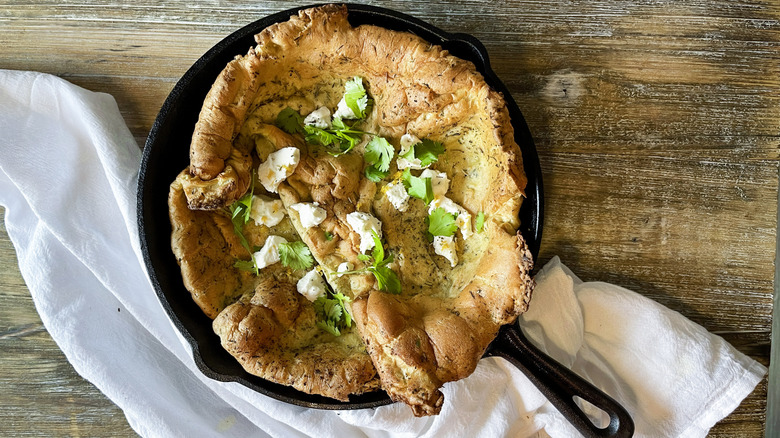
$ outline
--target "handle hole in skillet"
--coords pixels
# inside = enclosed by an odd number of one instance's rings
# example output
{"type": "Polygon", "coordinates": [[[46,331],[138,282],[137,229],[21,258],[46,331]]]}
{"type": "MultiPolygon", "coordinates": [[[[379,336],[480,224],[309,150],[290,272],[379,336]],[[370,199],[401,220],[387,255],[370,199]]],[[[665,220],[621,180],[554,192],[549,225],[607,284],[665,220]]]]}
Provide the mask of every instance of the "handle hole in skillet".
{"type": "Polygon", "coordinates": [[[594,426],[600,429],[604,429],[608,427],[610,423],[610,417],[607,412],[580,397],[575,395],[573,396],[573,400],[594,426]]]}

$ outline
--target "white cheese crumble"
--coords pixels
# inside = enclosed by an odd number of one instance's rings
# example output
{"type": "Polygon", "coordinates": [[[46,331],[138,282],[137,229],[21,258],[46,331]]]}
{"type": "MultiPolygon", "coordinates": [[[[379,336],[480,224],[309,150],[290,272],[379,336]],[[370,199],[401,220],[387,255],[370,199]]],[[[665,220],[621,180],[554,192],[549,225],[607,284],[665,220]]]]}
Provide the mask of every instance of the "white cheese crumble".
{"type": "Polygon", "coordinates": [[[452,268],[457,265],[458,261],[455,242],[453,236],[434,236],[433,246],[434,246],[435,253],[444,257],[450,262],[452,268]]]}
{"type": "Polygon", "coordinates": [[[326,284],[319,271],[315,268],[310,271],[301,278],[297,283],[297,291],[302,295],[312,302],[325,295],[327,289],[326,284]]]}
{"type": "Polygon", "coordinates": [[[252,255],[259,270],[278,262],[280,261],[279,246],[282,243],[287,243],[287,240],[283,237],[275,235],[269,235],[267,238],[263,247],[252,255]]]}
{"type": "Polygon", "coordinates": [[[407,159],[403,157],[411,148],[413,146],[422,141],[419,138],[411,134],[407,133],[401,137],[400,142],[401,149],[396,160],[397,169],[402,170],[408,168],[416,170],[424,169],[419,158],[407,159]]]}
{"type": "Polygon", "coordinates": [[[342,262],[337,268],[337,272],[340,273],[336,275],[341,278],[343,272],[346,272],[351,271],[354,269],[354,265],[350,262],[342,262]]]}
{"type": "Polygon", "coordinates": [[[440,172],[430,169],[426,169],[420,174],[420,178],[431,178],[432,187],[434,196],[445,196],[448,190],[450,181],[446,173],[444,172],[440,172]]]}
{"type": "Polygon", "coordinates": [[[285,215],[285,210],[281,200],[275,200],[262,196],[253,195],[250,212],[250,216],[258,226],[263,225],[270,227],[277,225],[281,222],[285,215]]]}
{"type": "Polygon", "coordinates": [[[332,124],[331,119],[331,113],[328,108],[323,106],[309,113],[304,120],[304,124],[317,127],[323,129],[330,129],[332,124]]]}
{"type": "Polygon", "coordinates": [[[258,167],[258,176],[261,183],[266,190],[270,192],[276,193],[280,183],[290,176],[295,170],[300,159],[300,151],[294,147],[285,147],[270,154],[265,162],[258,167]]]}
{"type": "Polygon", "coordinates": [[[359,234],[361,239],[360,244],[360,253],[364,253],[369,250],[375,247],[372,231],[382,238],[381,221],[372,215],[364,212],[351,212],[346,217],[348,223],[353,230],[359,234]]]}
{"type": "Polygon", "coordinates": [[[473,230],[471,221],[472,217],[470,213],[464,208],[445,196],[435,196],[430,204],[428,213],[430,214],[437,208],[442,208],[447,212],[456,216],[456,223],[461,232],[463,238],[467,239],[473,235],[473,230]]]}
{"type": "Polygon", "coordinates": [[[462,238],[467,239],[473,235],[473,229],[471,220],[472,218],[471,214],[467,213],[463,214],[463,213],[458,215],[456,219],[456,223],[461,232],[462,238]]]}
{"type": "Polygon", "coordinates": [[[413,134],[405,133],[400,139],[401,152],[404,153],[408,152],[411,147],[421,142],[421,140],[413,134]]]}
{"type": "Polygon", "coordinates": [[[302,226],[307,229],[318,225],[324,221],[327,215],[326,210],[318,206],[318,203],[297,203],[290,206],[291,209],[297,212],[302,226]]]}
{"type": "Polygon", "coordinates": [[[349,119],[357,119],[359,118],[346,103],[345,98],[342,98],[338,103],[336,112],[333,115],[334,118],[349,119]]]}
{"type": "Polygon", "coordinates": [[[408,205],[408,201],[410,197],[405,188],[403,183],[397,182],[395,183],[390,183],[387,185],[386,196],[388,200],[398,211],[403,212],[407,211],[408,205]]]}

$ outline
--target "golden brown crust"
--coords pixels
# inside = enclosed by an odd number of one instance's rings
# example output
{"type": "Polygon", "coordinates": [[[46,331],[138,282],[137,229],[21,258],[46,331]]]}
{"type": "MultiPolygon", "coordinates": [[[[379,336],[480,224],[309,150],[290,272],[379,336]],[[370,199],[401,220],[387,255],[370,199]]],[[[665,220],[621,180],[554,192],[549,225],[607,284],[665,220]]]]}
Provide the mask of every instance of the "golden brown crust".
{"type": "Polygon", "coordinates": [[[254,54],[254,48],[247,55],[237,57],[222,71],[207,95],[194,130],[190,148],[190,163],[187,196],[190,208],[202,210],[216,210],[230,204],[239,198],[249,187],[252,160],[247,154],[234,148],[233,141],[238,133],[260,84],[260,78],[258,72],[260,61],[254,54]]]}
{"type": "Polygon", "coordinates": [[[375,291],[354,303],[353,310],[356,322],[382,381],[382,386],[394,400],[410,404],[416,416],[438,414],[444,397],[438,389],[446,382],[461,379],[471,374],[501,325],[513,322],[518,315],[526,310],[533,288],[531,255],[523,239],[518,233],[515,239],[501,239],[497,246],[490,249],[480,262],[475,279],[456,296],[449,298],[421,295],[401,297],[375,291]]]}
{"type": "Polygon", "coordinates": [[[212,179],[206,181],[197,176],[193,176],[189,171],[187,175],[182,176],[181,181],[189,208],[195,210],[216,210],[231,204],[245,193],[250,184],[252,159],[250,155],[241,152],[237,149],[233,149],[230,156],[225,162],[225,168],[212,179]]]}
{"type": "Polygon", "coordinates": [[[353,28],[347,20],[347,10],[345,6],[327,5],[321,7],[303,10],[286,22],[272,25],[255,36],[258,46],[228,64],[216,81],[204,102],[190,148],[192,175],[206,181],[213,179],[225,169],[225,160],[230,156],[233,140],[241,127],[253,102],[272,99],[279,90],[274,87],[262,87],[265,82],[286,81],[293,89],[286,92],[292,95],[325,74],[343,78],[360,75],[370,83],[370,91],[376,101],[385,102],[374,111],[374,128],[400,135],[407,131],[417,132],[419,137],[437,137],[458,126],[472,101],[485,102],[492,126],[489,130],[500,144],[508,146],[504,151],[510,164],[506,169],[515,180],[513,186],[522,192],[526,180],[522,172],[522,158],[513,139],[513,130],[502,97],[487,85],[471,63],[450,55],[439,46],[434,46],[415,35],[366,25],[353,28]],[[299,86],[290,83],[299,81],[299,86]]]}
{"type": "Polygon", "coordinates": [[[315,324],[315,314],[312,305],[296,291],[294,284],[269,278],[258,284],[251,298],[245,298],[227,307],[213,322],[213,328],[220,337],[223,347],[240,362],[248,372],[278,383],[292,386],[298,390],[346,401],[350,394],[357,394],[378,389],[379,383],[372,363],[359,340],[355,339],[351,344],[343,339],[336,341],[333,336],[323,333],[315,324]]]}
{"type": "MultiPolygon", "coordinates": [[[[263,269],[258,276],[238,270],[233,266],[237,259],[246,259],[248,255],[235,234],[229,217],[223,212],[189,210],[181,183],[189,178],[189,172],[185,169],[170,187],[169,210],[173,228],[172,248],[180,265],[185,286],[205,314],[214,320],[213,327],[222,340],[224,348],[234,356],[248,372],[278,383],[292,386],[307,393],[318,394],[346,401],[349,394],[357,394],[378,389],[379,383],[373,365],[358,335],[348,331],[340,338],[335,338],[316,327],[313,305],[297,292],[295,283],[302,273],[290,272],[279,263],[263,269]]],[[[251,246],[260,246],[271,233],[293,240],[294,235],[287,220],[273,229],[251,223],[244,226],[244,233],[251,246]]]]}
{"type": "MultiPolygon", "coordinates": [[[[460,59],[414,35],[371,26],[351,27],[344,6],[329,5],[301,11],[287,22],[276,24],[256,35],[257,47],[231,63],[217,80],[204,105],[191,149],[191,175],[212,187],[228,187],[237,177],[228,176],[230,157],[252,145],[261,161],[281,144],[293,144],[301,150],[301,160],[294,174],[279,186],[279,194],[286,207],[298,202],[317,202],[328,214],[321,226],[304,229],[293,212],[290,220],[332,281],[355,298],[352,308],[359,332],[387,393],[411,406],[416,416],[438,414],[443,402],[440,386],[470,374],[502,324],[512,323],[526,309],[533,288],[531,255],[516,229],[526,181],[521,156],[503,97],[489,87],[472,63],[460,59]],[[399,139],[404,132],[444,143],[446,152],[433,167],[451,178],[449,197],[473,215],[483,211],[488,219],[483,232],[457,242],[461,262],[454,269],[427,243],[424,221],[428,207],[415,198],[406,214],[393,209],[383,192],[386,182],[375,184],[363,178],[362,148],[336,158],[327,154],[320,146],[307,145],[269,125],[287,105],[304,115],[320,106],[335,108],[347,79],[361,76],[375,104],[360,129],[387,137],[398,150],[399,139]],[[346,222],[346,215],[354,211],[371,212],[382,220],[385,240],[397,260],[391,265],[401,279],[403,293],[396,296],[378,291],[371,275],[333,276],[336,266],[344,260],[362,266],[357,258],[360,238],[346,222]]],[[[215,324],[227,347],[248,368],[311,391],[313,386],[284,376],[291,370],[248,361],[271,333],[276,336],[284,326],[299,331],[301,327],[250,299],[232,305],[215,324]],[[264,334],[239,328],[243,326],[264,327],[264,334]]],[[[221,206],[230,196],[208,196],[213,191],[202,189],[204,199],[217,199],[206,206],[221,206]]],[[[316,385],[317,389],[330,387],[324,381],[316,385]]],[[[221,191],[235,193],[233,187],[221,191]]]]}
{"type": "Polygon", "coordinates": [[[215,213],[189,210],[182,183],[190,176],[185,169],[171,185],[169,193],[169,211],[172,227],[171,245],[182,272],[182,276],[186,289],[191,292],[193,298],[208,317],[213,318],[233,300],[242,294],[247,287],[245,278],[232,266],[239,255],[240,244],[233,232],[229,218],[215,213]]]}
{"type": "Polygon", "coordinates": [[[207,95],[195,127],[190,148],[191,175],[206,180],[213,179],[224,170],[225,162],[231,154],[233,147],[232,143],[242,124],[259,85],[259,58],[253,55],[255,50],[251,49],[246,56],[238,56],[222,71],[207,95]]]}

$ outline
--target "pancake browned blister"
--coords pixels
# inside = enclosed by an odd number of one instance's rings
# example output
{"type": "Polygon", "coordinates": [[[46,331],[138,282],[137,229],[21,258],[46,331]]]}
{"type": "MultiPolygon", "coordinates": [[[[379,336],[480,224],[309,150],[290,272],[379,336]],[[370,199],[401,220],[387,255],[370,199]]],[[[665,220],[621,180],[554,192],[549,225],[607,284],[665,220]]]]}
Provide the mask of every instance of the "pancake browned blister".
{"type": "Polygon", "coordinates": [[[308,392],[346,400],[348,395],[383,388],[394,400],[406,402],[418,416],[437,414],[443,404],[442,384],[469,376],[502,325],[511,323],[527,308],[533,286],[531,255],[518,231],[518,214],[526,184],[521,155],[503,98],[487,85],[472,63],[460,59],[414,35],[368,25],[351,27],[344,6],[329,5],[301,11],[288,21],[270,26],[255,36],[257,45],[228,64],[215,82],[204,103],[191,143],[190,164],[171,185],[170,214],[174,230],[172,242],[188,290],[209,318],[224,347],[252,374],[308,392]],[[234,231],[230,215],[231,206],[249,192],[281,200],[287,213],[282,221],[270,227],[249,221],[242,231],[252,247],[263,247],[271,234],[305,242],[331,291],[350,297],[352,325],[336,336],[318,326],[314,304],[298,292],[295,284],[306,272],[275,263],[254,273],[235,268],[236,260],[251,260],[251,256],[234,231]],[[285,109],[303,117],[323,107],[336,114],[348,83],[358,77],[371,101],[364,116],[345,121],[355,130],[368,133],[346,152],[273,126],[285,109]],[[450,187],[435,186],[435,198],[410,197],[401,212],[390,190],[410,175],[422,179],[423,165],[400,170],[401,138],[423,139],[444,148],[427,167],[430,181],[447,181],[450,187]],[[369,268],[377,256],[347,217],[354,212],[368,213],[382,222],[379,234],[386,264],[400,282],[400,291],[379,284],[369,268]],[[300,156],[292,174],[279,184],[277,194],[264,188],[258,168],[273,152],[294,147],[300,156]],[[394,152],[388,169],[373,181],[367,177],[367,143],[376,136],[386,140],[394,152]],[[444,243],[452,250],[444,256],[442,240],[431,243],[429,214],[440,206],[457,221],[458,230],[444,243]],[[325,211],[325,219],[315,226],[305,227],[300,214],[290,206],[299,203],[313,204],[325,211]],[[348,275],[337,272],[349,265],[348,275]]]}

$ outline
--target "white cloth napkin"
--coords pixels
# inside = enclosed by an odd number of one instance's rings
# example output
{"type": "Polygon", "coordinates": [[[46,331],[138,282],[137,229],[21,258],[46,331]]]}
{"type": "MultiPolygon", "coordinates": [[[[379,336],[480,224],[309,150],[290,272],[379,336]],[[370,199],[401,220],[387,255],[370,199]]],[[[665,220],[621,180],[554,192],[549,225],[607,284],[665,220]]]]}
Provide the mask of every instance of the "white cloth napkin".
{"type": "MultiPolygon", "coordinates": [[[[84,90],[56,77],[38,73],[0,70],[0,205],[4,205],[6,228],[18,254],[19,266],[44,325],[77,371],[123,409],[131,426],[142,436],[407,437],[469,436],[478,437],[579,436],[576,432],[519,371],[502,359],[483,359],[472,376],[444,386],[445,404],[440,416],[415,419],[405,405],[395,404],[375,409],[333,412],[301,408],[273,400],[234,383],[220,383],[204,377],[195,366],[189,347],[170,322],[147,279],[138,241],[135,194],[140,153],[111,96],[84,90]]],[[[520,320],[528,336],[546,352],[607,392],[627,408],[636,423],[636,437],[705,436],[708,429],[738,406],[763,377],[767,369],[681,315],[626,289],[603,283],[583,283],[555,258],[537,276],[538,285],[529,311],[520,320]]]]}

